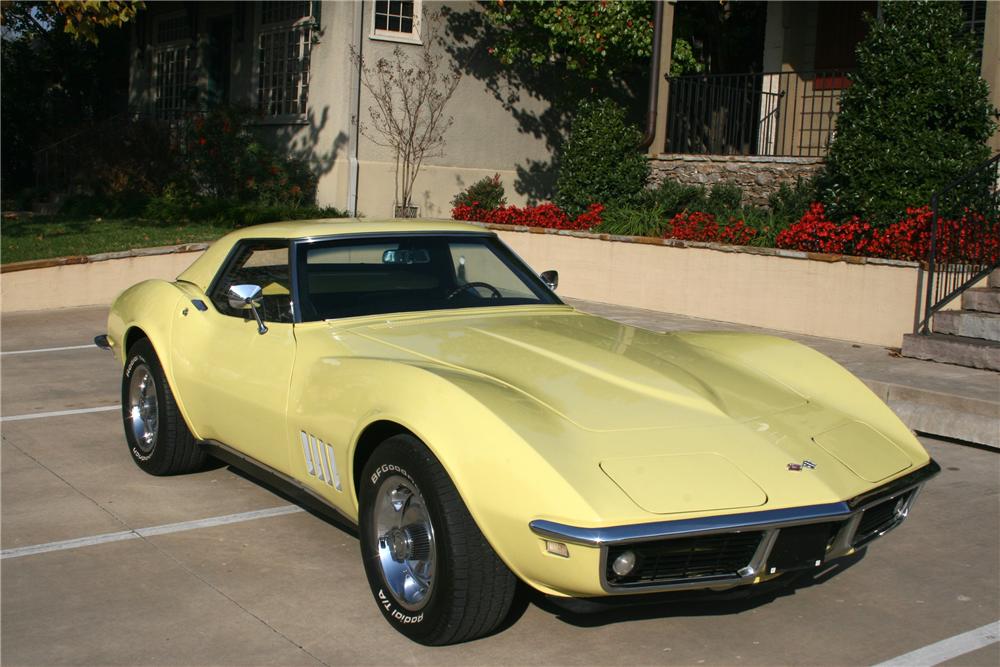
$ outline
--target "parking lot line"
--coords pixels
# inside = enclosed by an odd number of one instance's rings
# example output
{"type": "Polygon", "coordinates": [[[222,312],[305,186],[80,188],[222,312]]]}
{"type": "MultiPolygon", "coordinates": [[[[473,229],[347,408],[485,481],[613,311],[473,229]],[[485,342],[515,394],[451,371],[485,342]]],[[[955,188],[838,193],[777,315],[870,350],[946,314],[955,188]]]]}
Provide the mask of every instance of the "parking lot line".
{"type": "Polygon", "coordinates": [[[83,345],[68,346],[44,348],[21,350],[8,351],[0,352],[1,356],[12,355],[29,354],[51,352],[71,350],[84,349],[90,348],[97,349],[94,343],[83,345]]]}
{"type": "Polygon", "coordinates": [[[293,505],[284,505],[271,508],[226,515],[117,532],[9,549],[0,551],[0,559],[17,558],[51,552],[78,548],[126,540],[135,539],[250,521],[259,519],[285,515],[305,511],[300,507],[293,505]]]}
{"type": "Polygon", "coordinates": [[[110,406],[105,406],[90,408],[75,409],[56,411],[33,413],[0,417],[0,422],[17,421],[72,415],[119,410],[121,406],[115,405],[110,406]]]}
{"type": "Polygon", "coordinates": [[[1000,641],[1000,619],[978,628],[937,642],[881,663],[874,667],[931,667],[979,649],[1000,641]]]}

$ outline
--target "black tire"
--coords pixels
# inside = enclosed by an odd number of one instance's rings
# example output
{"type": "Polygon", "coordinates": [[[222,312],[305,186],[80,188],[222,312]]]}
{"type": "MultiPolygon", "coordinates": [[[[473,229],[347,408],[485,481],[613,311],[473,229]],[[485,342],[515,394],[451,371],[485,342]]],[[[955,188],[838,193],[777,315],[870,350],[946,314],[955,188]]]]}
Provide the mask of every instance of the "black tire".
{"type": "Polygon", "coordinates": [[[491,633],[508,617],[517,587],[517,579],[495,553],[477,526],[445,470],[431,452],[414,436],[404,434],[391,437],[379,445],[365,465],[359,484],[359,531],[363,562],[372,593],[386,620],[398,631],[416,642],[427,645],[444,645],[468,641],[491,633]],[[384,482],[391,486],[392,475],[405,478],[421,496],[433,529],[432,549],[434,560],[433,585],[418,609],[406,609],[386,581],[380,554],[375,516],[377,495],[384,482]]]}
{"type": "Polygon", "coordinates": [[[192,472],[203,468],[207,457],[205,452],[190,432],[177,406],[157,356],[148,339],[141,339],[133,344],[126,353],[126,361],[122,382],[122,416],[128,449],[133,460],[139,468],[152,475],[163,476],[192,472]],[[130,397],[130,388],[134,380],[140,383],[146,379],[151,380],[156,392],[151,395],[156,408],[149,410],[150,415],[155,414],[155,426],[147,430],[155,436],[149,441],[137,435],[130,397]]]}

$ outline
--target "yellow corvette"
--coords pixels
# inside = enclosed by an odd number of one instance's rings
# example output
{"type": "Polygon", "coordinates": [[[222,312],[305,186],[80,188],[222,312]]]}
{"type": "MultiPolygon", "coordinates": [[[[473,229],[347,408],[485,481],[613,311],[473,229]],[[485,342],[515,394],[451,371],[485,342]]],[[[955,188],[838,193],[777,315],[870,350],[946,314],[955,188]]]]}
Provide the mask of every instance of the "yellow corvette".
{"type": "Polygon", "coordinates": [[[556,272],[537,275],[487,230],[457,223],[318,221],[263,225],[239,230],[218,241],[173,282],[150,279],[119,295],[98,344],[111,347],[123,366],[122,411],[128,448],[135,463],[154,476],[196,471],[211,454],[333,509],[358,527],[362,557],[374,598],[391,626],[422,644],[455,643],[488,634],[504,621],[519,581],[551,596],[584,598],[670,591],[749,586],[851,554],[901,523],[921,487],[939,469],[909,430],[855,376],[808,347],[781,338],[735,333],[654,333],[578,312],[555,297],[556,272]]]}

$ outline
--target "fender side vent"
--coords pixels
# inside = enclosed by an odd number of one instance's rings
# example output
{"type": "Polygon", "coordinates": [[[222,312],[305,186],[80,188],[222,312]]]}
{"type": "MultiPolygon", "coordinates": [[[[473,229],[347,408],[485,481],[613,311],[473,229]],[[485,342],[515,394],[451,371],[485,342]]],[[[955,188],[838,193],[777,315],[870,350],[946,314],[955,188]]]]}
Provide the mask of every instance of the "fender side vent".
{"type": "Polygon", "coordinates": [[[330,445],[304,431],[300,431],[304,460],[308,474],[313,476],[333,487],[338,491],[342,491],[341,481],[337,467],[334,450],[330,445]]]}

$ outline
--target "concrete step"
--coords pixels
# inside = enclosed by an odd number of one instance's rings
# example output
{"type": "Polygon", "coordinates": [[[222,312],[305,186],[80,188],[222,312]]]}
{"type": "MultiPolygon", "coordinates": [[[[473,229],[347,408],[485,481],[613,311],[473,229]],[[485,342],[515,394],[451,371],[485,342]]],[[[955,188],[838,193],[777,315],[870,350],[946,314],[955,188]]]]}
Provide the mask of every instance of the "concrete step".
{"type": "Polygon", "coordinates": [[[961,301],[963,310],[969,310],[994,313],[1000,313],[1000,288],[988,288],[972,288],[967,290],[962,294],[961,301]]]}
{"type": "Polygon", "coordinates": [[[989,274],[988,279],[988,286],[992,288],[1000,288],[1000,269],[996,269],[989,274]]]}
{"type": "MultiPolygon", "coordinates": [[[[883,380],[865,379],[865,384],[890,406],[893,410],[908,427],[919,432],[987,446],[1000,451],[1000,390],[983,392],[980,397],[935,391],[926,387],[883,380]]],[[[966,372],[985,372],[966,369],[966,372]]],[[[908,360],[912,363],[930,363],[908,360]]]]}
{"type": "Polygon", "coordinates": [[[995,371],[1000,371],[1000,343],[976,338],[935,333],[930,335],[909,334],[903,335],[902,356],[995,371]]]}
{"type": "Polygon", "coordinates": [[[954,335],[1000,342],[1000,314],[994,313],[965,310],[955,310],[951,311],[941,311],[934,315],[932,326],[934,333],[954,335]]]}

